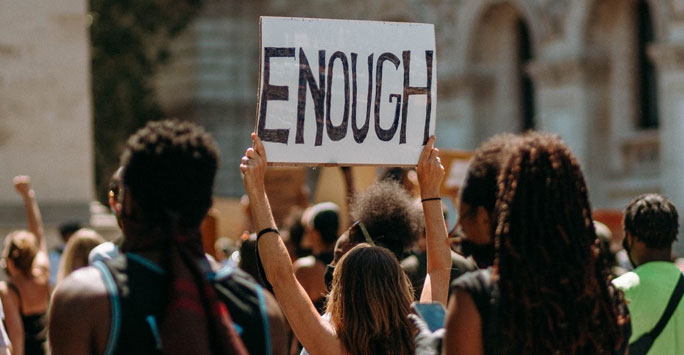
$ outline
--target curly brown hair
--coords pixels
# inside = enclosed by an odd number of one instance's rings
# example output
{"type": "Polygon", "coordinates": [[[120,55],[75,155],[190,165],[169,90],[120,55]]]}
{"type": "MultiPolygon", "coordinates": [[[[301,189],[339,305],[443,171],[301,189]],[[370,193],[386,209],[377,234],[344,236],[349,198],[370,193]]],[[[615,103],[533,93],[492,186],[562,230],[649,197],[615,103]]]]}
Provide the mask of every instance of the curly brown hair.
{"type": "Polygon", "coordinates": [[[153,225],[168,223],[168,214],[175,214],[179,216],[178,222],[181,227],[192,228],[199,225],[212,204],[212,195],[214,179],[218,166],[218,148],[212,137],[201,127],[188,121],[165,120],[150,122],[130,137],[121,159],[123,168],[123,182],[143,207],[146,219],[153,225]]]}
{"type": "Polygon", "coordinates": [[[626,321],[620,314],[620,308],[625,306],[621,294],[609,282],[610,266],[599,256],[586,185],[579,165],[574,155],[558,136],[539,133],[527,133],[518,143],[499,176],[499,196],[496,207],[497,224],[495,242],[497,250],[495,265],[501,297],[499,314],[502,338],[500,343],[505,353],[525,354],[530,353],[594,354],[612,353],[622,345],[623,337],[621,326],[626,321]]]}
{"type": "MultiPolygon", "coordinates": [[[[410,248],[418,239],[420,231],[420,210],[415,207],[407,191],[397,182],[386,180],[382,180],[374,183],[364,191],[358,194],[352,202],[351,211],[352,218],[363,223],[375,244],[382,246],[390,250],[398,259],[402,259],[406,250],[410,248]]],[[[350,235],[350,241],[354,244],[366,241],[363,235],[350,235]]]]}
{"type": "Polygon", "coordinates": [[[677,239],[679,224],[679,218],[677,208],[664,196],[659,194],[651,193],[638,196],[631,201],[625,209],[623,223],[625,232],[630,234],[645,243],[648,248],[669,248],[677,239]]]}

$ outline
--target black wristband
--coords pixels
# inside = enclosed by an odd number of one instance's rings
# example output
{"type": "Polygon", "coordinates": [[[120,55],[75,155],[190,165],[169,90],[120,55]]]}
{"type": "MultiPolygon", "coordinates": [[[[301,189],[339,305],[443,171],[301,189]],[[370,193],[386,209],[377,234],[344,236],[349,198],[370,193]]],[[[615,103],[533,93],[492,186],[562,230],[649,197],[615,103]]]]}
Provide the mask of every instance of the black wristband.
{"type": "Polygon", "coordinates": [[[271,232],[280,235],[279,231],[277,229],[270,227],[268,227],[263,229],[257,233],[257,241],[265,234],[271,232]]]}
{"type": "Polygon", "coordinates": [[[431,198],[427,198],[421,199],[421,202],[425,202],[435,200],[441,200],[441,197],[435,197],[431,198]]]}

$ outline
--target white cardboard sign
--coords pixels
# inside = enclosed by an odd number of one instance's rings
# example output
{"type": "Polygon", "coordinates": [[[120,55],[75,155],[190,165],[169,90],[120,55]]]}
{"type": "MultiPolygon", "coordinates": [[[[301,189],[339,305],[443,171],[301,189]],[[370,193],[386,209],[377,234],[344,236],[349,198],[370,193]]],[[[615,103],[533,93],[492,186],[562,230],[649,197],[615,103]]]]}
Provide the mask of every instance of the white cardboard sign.
{"type": "Polygon", "coordinates": [[[296,18],[261,17],[260,74],[256,129],[265,146],[270,163],[280,164],[325,165],[383,165],[406,166],[416,164],[423,146],[435,129],[437,91],[434,25],[425,24],[296,18]]]}

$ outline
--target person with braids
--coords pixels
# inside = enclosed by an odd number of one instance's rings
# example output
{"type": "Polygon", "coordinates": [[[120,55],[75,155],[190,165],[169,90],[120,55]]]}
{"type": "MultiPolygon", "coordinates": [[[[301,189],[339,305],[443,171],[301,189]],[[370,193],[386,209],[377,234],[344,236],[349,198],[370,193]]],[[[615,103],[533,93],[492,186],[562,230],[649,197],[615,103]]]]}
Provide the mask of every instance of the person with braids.
{"type": "Polygon", "coordinates": [[[41,216],[29,176],[21,175],[13,179],[14,186],[23,199],[27,216],[29,231],[23,230],[11,232],[5,239],[5,245],[0,263],[8,276],[7,282],[0,282],[0,297],[2,301],[9,340],[11,341],[13,354],[45,354],[46,326],[46,315],[50,298],[50,289],[49,282],[50,268],[41,216]]]}
{"type": "Polygon", "coordinates": [[[510,154],[503,165],[498,180],[499,190],[494,212],[495,226],[494,239],[496,254],[492,268],[469,273],[454,281],[452,296],[449,302],[443,346],[445,354],[623,354],[629,334],[629,323],[622,295],[609,282],[609,265],[601,258],[592,221],[587,189],[579,164],[571,151],[557,136],[540,133],[528,133],[512,144],[510,154]]]}
{"type": "Polygon", "coordinates": [[[630,353],[633,353],[633,344],[645,334],[653,330],[670,302],[676,302],[670,317],[653,342],[650,348],[650,354],[684,354],[684,301],[678,300],[670,301],[675,289],[679,283],[684,283],[684,275],[672,261],[672,245],[677,239],[679,224],[679,217],[676,207],[663,195],[651,193],[637,196],[625,207],[623,220],[625,235],[623,244],[635,269],[615,279],[613,283],[624,292],[629,308],[633,333],[630,339],[630,353]]]}
{"type": "MultiPolygon", "coordinates": [[[[285,245],[278,232],[270,208],[264,185],[267,162],[264,146],[256,134],[252,133],[253,147],[247,149],[240,166],[257,232],[257,248],[265,275],[295,334],[309,354],[398,354],[414,354],[413,333],[408,316],[413,296],[409,279],[403,271],[395,255],[384,247],[370,245],[372,240],[370,236],[365,237],[368,242],[355,245],[339,259],[332,276],[332,287],[328,297],[326,318],[318,314],[313,304],[296,278],[285,245]]],[[[447,246],[446,231],[438,195],[444,172],[434,145],[434,136],[427,143],[421,155],[419,166],[420,170],[429,170],[428,179],[421,181],[425,203],[433,206],[426,208],[426,223],[429,237],[428,248],[437,248],[433,239],[440,238],[441,246],[447,246]]],[[[428,283],[424,290],[438,301],[440,297],[446,300],[450,270],[450,260],[447,247],[445,256],[437,252],[438,256],[446,257],[449,267],[443,270],[435,270],[427,277],[433,281],[433,287],[428,283]]]]}
{"type": "Polygon", "coordinates": [[[258,303],[250,303],[249,299],[236,299],[244,309],[236,308],[222,295],[236,285],[233,269],[214,270],[203,253],[200,225],[212,203],[212,190],[218,163],[218,149],[209,135],[196,124],[167,120],[149,123],[129,138],[122,156],[122,180],[115,208],[123,233],[120,255],[110,260],[98,261],[92,266],[76,270],[57,286],[50,309],[49,340],[53,354],[247,354],[271,354],[271,348],[285,348],[279,338],[267,336],[269,329],[282,329],[273,316],[263,317],[268,303],[259,300],[267,296],[262,292],[248,295],[258,303]],[[241,322],[238,316],[253,310],[251,316],[257,327],[241,322]]]}

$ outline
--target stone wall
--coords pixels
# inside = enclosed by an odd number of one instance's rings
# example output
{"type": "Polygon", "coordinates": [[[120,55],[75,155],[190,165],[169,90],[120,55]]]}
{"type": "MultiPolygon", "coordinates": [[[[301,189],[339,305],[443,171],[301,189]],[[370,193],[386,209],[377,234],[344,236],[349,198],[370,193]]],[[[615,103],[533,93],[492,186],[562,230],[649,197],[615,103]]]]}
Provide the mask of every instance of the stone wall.
{"type": "Polygon", "coordinates": [[[58,222],[68,218],[87,219],[89,215],[88,205],[93,198],[93,171],[91,98],[90,88],[87,1],[73,0],[56,2],[33,0],[0,0],[0,224],[24,223],[23,209],[11,183],[12,176],[19,174],[31,174],[47,222],[58,222]]]}
{"type": "MultiPolygon", "coordinates": [[[[518,132],[523,128],[522,113],[531,107],[524,107],[520,78],[528,74],[533,83],[533,105],[535,128],[560,134],[579,157],[590,187],[590,195],[595,209],[621,209],[632,197],[645,192],[663,192],[684,212],[684,186],[681,182],[684,160],[682,151],[684,67],[684,1],[678,0],[461,0],[376,0],[372,1],[290,0],[265,0],[246,2],[211,0],[208,7],[190,31],[192,51],[183,51],[182,61],[195,60],[192,81],[195,88],[185,95],[166,101],[167,107],[182,112],[190,101],[195,106],[189,116],[207,125],[219,140],[223,155],[217,193],[226,196],[239,196],[242,192],[236,165],[248,141],[246,133],[253,129],[258,57],[258,15],[401,21],[434,23],[436,32],[439,95],[437,133],[439,147],[471,150],[489,136],[500,131],[518,132]],[[655,84],[647,89],[657,93],[660,127],[639,127],[643,103],[639,81],[642,69],[638,61],[647,52],[647,59],[656,69],[655,84]],[[640,42],[638,32],[639,6],[647,6],[653,35],[649,42],[640,42]],[[518,46],[523,24],[531,47],[530,58],[523,60],[518,46]]],[[[677,250],[684,256],[684,237],[677,250]]],[[[166,71],[159,77],[174,76],[173,71],[166,71]]]]}

